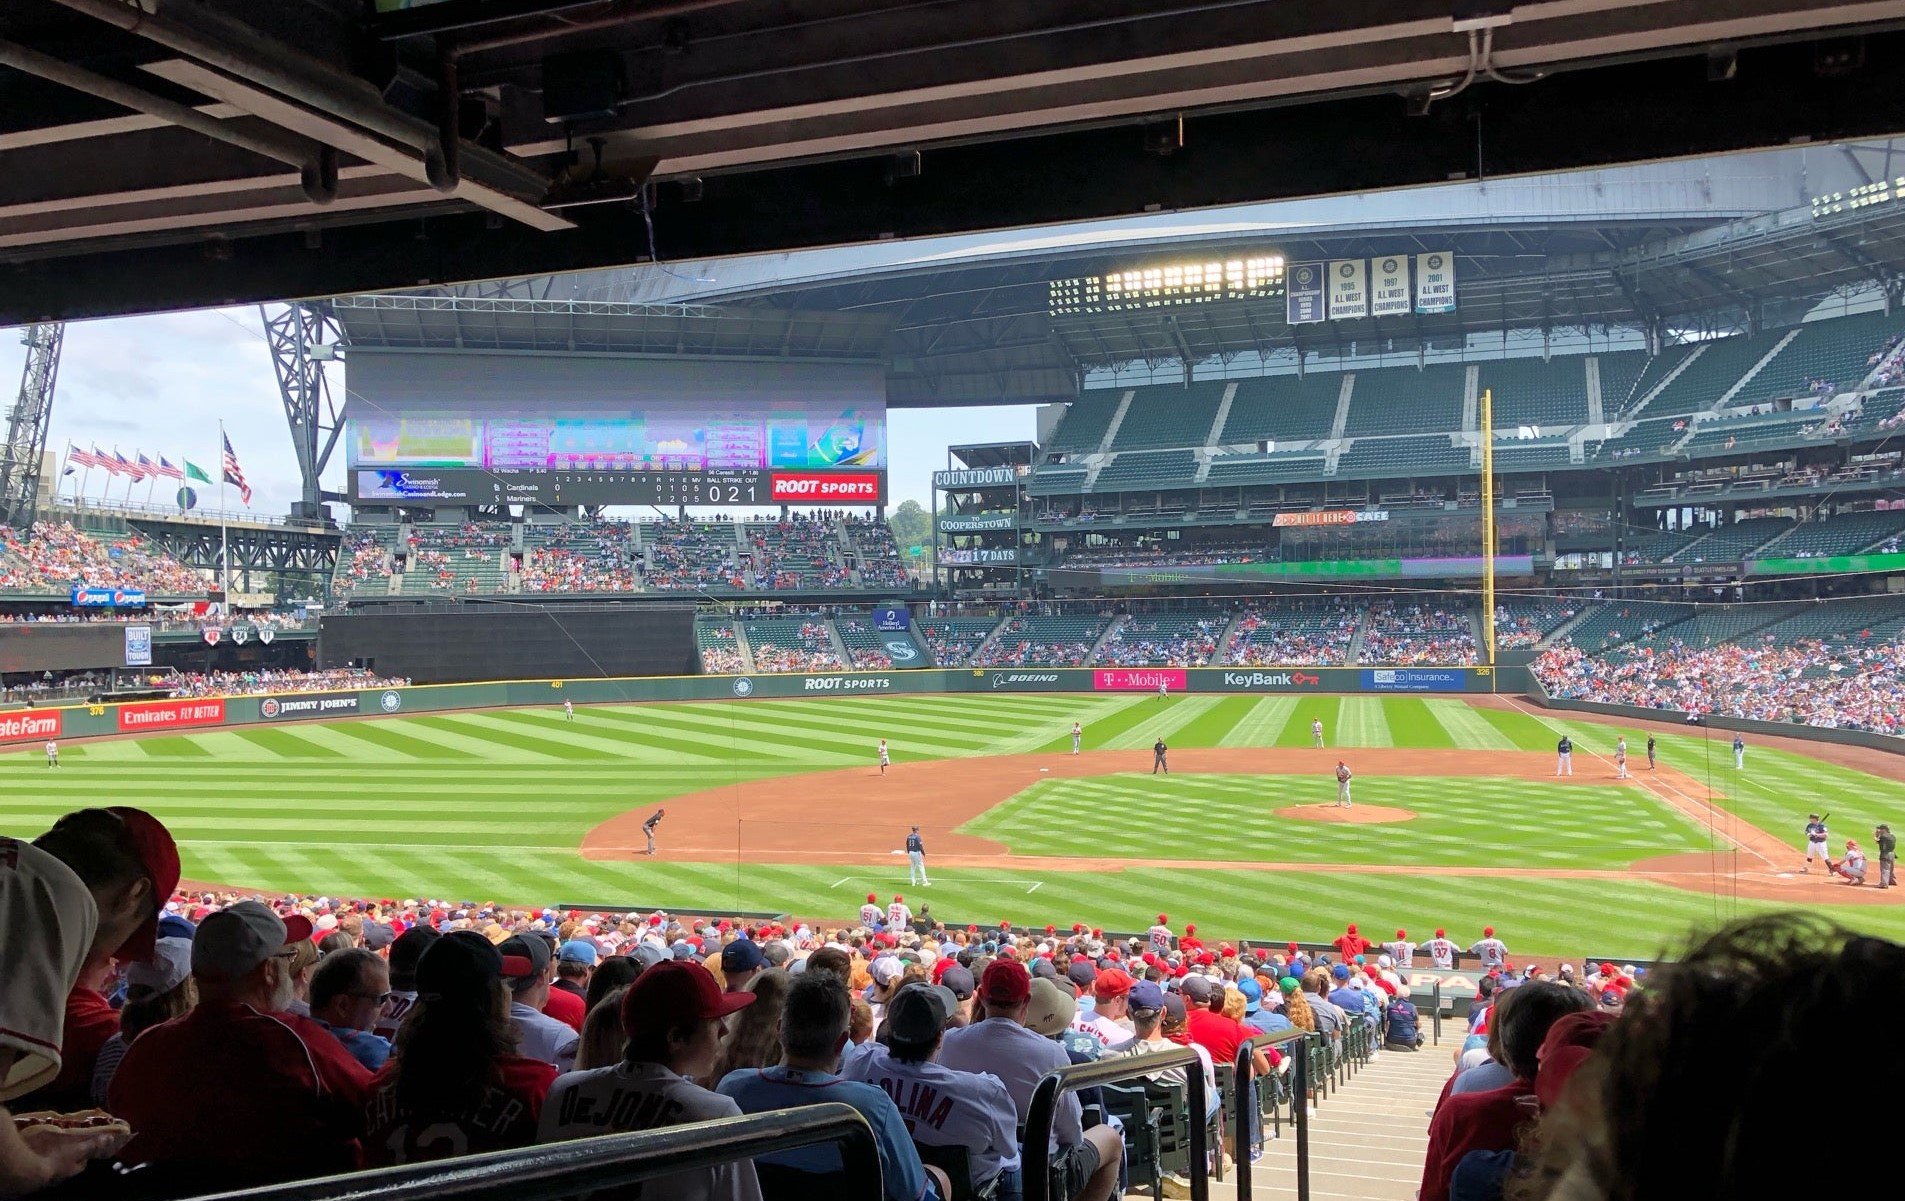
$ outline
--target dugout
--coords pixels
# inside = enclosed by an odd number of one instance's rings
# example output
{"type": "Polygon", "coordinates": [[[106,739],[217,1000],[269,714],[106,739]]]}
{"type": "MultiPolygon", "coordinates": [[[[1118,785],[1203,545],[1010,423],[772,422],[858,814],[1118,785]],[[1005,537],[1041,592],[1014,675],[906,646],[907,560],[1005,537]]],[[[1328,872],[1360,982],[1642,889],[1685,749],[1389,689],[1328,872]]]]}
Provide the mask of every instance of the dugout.
{"type": "Polygon", "coordinates": [[[577,679],[695,674],[699,669],[691,605],[623,604],[540,604],[511,602],[376,607],[323,616],[319,629],[318,658],[320,668],[363,667],[385,676],[401,676],[419,684],[548,677],[577,679]]]}

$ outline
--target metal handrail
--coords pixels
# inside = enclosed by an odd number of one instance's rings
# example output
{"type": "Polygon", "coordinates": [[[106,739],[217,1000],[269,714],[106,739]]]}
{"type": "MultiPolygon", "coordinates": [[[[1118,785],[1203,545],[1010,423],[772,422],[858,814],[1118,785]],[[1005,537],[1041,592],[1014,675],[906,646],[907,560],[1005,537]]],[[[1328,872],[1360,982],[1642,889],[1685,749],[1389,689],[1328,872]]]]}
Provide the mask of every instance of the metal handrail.
{"type": "Polygon", "coordinates": [[[1178,1067],[1186,1068],[1186,1090],[1189,1119],[1186,1123],[1190,1141],[1190,1201],[1209,1201],[1208,1170],[1208,1104],[1201,1059],[1189,1046],[1133,1056],[1121,1056],[1056,1069],[1046,1074],[1035,1086],[1027,1111],[1022,1144],[1023,1201],[1054,1201],[1050,1194],[1050,1143],[1060,1093],[1148,1077],[1160,1071],[1178,1067]]]}
{"type": "Polygon", "coordinates": [[[639,1183],[652,1178],[825,1142],[839,1143],[845,1178],[842,1196],[879,1197],[882,1183],[877,1144],[865,1118],[845,1103],[823,1104],[483,1154],[215,1194],[200,1201],[430,1201],[454,1198],[493,1198],[497,1201],[546,1201],[639,1183]]]}
{"type": "Polygon", "coordinates": [[[1250,1085],[1254,1077],[1254,1053],[1260,1049],[1289,1046],[1293,1048],[1292,1062],[1293,1122],[1296,1133],[1296,1201],[1309,1201],[1308,1058],[1307,1040],[1313,1037],[1308,1031],[1294,1030],[1258,1036],[1240,1046],[1234,1066],[1234,1123],[1233,1146],[1239,1149],[1235,1159],[1237,1197],[1252,1197],[1253,1163],[1248,1152],[1250,1095],[1250,1085]]]}

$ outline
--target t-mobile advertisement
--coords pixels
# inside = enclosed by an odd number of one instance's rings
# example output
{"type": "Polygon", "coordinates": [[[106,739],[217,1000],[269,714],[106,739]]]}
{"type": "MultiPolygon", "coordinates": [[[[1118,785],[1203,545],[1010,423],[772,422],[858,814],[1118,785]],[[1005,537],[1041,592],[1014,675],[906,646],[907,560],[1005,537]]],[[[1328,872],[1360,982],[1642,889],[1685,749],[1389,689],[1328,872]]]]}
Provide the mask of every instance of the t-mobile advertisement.
{"type": "Polygon", "coordinates": [[[1188,686],[1187,672],[1180,668],[1146,668],[1142,669],[1103,669],[1094,671],[1093,688],[1097,691],[1156,691],[1162,686],[1171,691],[1185,691],[1188,686]]]}

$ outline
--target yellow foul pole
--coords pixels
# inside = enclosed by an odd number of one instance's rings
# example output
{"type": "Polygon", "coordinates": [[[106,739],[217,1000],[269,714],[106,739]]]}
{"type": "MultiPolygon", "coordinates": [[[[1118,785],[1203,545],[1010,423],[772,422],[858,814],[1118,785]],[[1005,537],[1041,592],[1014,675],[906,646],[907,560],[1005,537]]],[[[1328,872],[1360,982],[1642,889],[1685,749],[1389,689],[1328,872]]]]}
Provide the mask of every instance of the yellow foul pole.
{"type": "Polygon", "coordinates": [[[1494,621],[1496,584],[1496,531],[1493,454],[1492,391],[1484,388],[1480,396],[1480,415],[1482,494],[1483,619],[1486,655],[1485,663],[1491,667],[1495,666],[1497,651],[1496,626],[1494,621]]]}

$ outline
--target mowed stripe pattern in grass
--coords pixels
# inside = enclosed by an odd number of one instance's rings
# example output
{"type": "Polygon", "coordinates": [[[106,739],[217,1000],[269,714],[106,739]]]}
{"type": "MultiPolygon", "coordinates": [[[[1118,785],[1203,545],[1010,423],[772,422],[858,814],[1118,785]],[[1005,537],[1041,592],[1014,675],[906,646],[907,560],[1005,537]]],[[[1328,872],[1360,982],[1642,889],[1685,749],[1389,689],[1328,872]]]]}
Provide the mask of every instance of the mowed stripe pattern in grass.
{"type": "MultiPolygon", "coordinates": [[[[1018,695],[1004,694],[582,707],[571,724],[556,710],[473,712],[198,733],[65,746],[61,770],[47,771],[31,747],[0,755],[0,830],[32,836],[70,809],[112,801],[155,810],[182,838],[187,875],[263,888],[388,895],[440,894],[508,902],[727,906],[848,917],[857,893],[904,885],[904,867],[586,862],[574,850],[589,827],[614,814],[721,784],[871,763],[878,738],[888,738],[895,761],[1069,750],[1070,723],[1083,722],[1088,750],[1116,740],[1146,747],[1167,724],[1172,747],[1308,745],[1310,720],[1321,717],[1329,745],[1545,750],[1567,728],[1588,756],[1613,744],[1610,727],[1435,698],[1262,696],[1018,695]]],[[[1102,857],[1160,856],[1159,835],[1205,843],[1192,857],[1298,859],[1309,845],[1320,863],[1407,862],[1412,829],[1443,861],[1528,866],[1527,875],[1500,879],[1373,875],[1325,868],[1283,873],[1131,868],[1123,872],[1037,875],[1008,867],[935,870],[934,911],[963,920],[1074,920],[1140,929],[1163,903],[1218,934],[1333,934],[1346,920],[1410,926],[1497,924],[1519,949],[1649,954],[1693,923],[1709,923],[1752,906],[1636,882],[1559,880],[1542,875],[1555,856],[1631,858],[1673,848],[1624,846],[1633,820],[1657,816],[1660,806],[1599,788],[1566,791],[1561,812],[1501,793],[1498,823],[1477,819],[1474,782],[1358,778],[1358,799],[1437,812],[1430,825],[1342,832],[1313,826],[1240,838],[1236,827],[1274,809],[1265,794],[1289,786],[1292,800],[1327,799],[1328,781],[1248,780],[1122,818],[1130,797],[1059,799],[1024,838],[1102,857]],[[1582,824],[1542,847],[1509,831],[1532,815],[1582,824]],[[1611,806],[1607,838],[1590,846],[1588,806],[1611,806]],[[1317,839],[1348,839],[1324,855],[1317,839]]],[[[1747,818],[1784,834],[1808,806],[1834,809],[1833,830],[1865,838],[1872,822],[1905,814],[1905,790],[1897,782],[1755,747],[1740,777],[1721,743],[1714,748],[1715,782],[1747,818]]],[[[1905,921],[1889,907],[1832,909],[1840,919],[1873,932],[1905,936],[1905,921]]],[[[1705,767],[1705,739],[1665,737],[1662,755],[1684,771],[1705,767]]],[[[1015,821],[1010,806],[980,820],[1015,821]]]]}
{"type": "Polygon", "coordinates": [[[1115,857],[1332,864],[1366,862],[1396,865],[1608,869],[1652,856],[1707,850],[1713,845],[1705,829],[1639,789],[1574,787],[1503,778],[1356,777],[1356,801],[1411,810],[1416,819],[1392,824],[1350,825],[1277,817],[1274,810],[1291,805],[1334,803],[1336,783],[1328,775],[1120,774],[1041,781],[960,829],[1007,843],[1016,854],[1081,855],[1074,818],[1087,813],[1115,857]]]}

